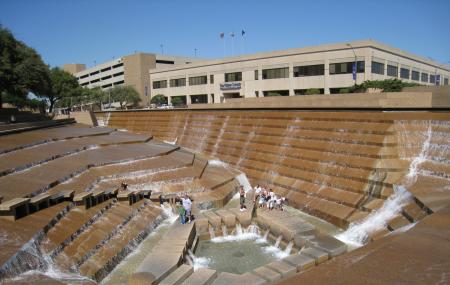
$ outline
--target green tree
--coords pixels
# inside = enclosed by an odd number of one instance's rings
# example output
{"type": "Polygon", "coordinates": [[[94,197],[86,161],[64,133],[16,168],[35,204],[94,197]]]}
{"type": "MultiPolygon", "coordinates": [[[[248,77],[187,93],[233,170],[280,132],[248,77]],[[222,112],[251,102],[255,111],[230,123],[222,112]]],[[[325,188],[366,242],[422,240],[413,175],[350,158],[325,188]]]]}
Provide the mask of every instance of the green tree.
{"type": "Polygon", "coordinates": [[[121,109],[123,109],[126,105],[132,103],[130,104],[136,105],[139,101],[140,103],[141,99],[138,92],[131,86],[117,86],[112,88],[107,92],[110,92],[111,100],[113,102],[119,102],[121,109]]]}
{"type": "Polygon", "coordinates": [[[56,102],[57,102],[63,99],[67,106],[67,103],[72,96],[72,105],[73,103],[73,98],[81,95],[81,89],[76,78],[71,74],[57,67],[55,67],[50,70],[50,86],[42,97],[45,97],[49,102],[49,112],[52,112],[56,102]]]}
{"type": "MultiPolygon", "coordinates": [[[[49,75],[49,68],[42,60],[39,54],[33,49],[21,42],[15,39],[12,33],[8,30],[0,27],[0,109],[3,96],[11,96],[26,99],[27,95],[31,92],[38,96],[40,96],[48,90],[50,84],[49,75]]],[[[12,100],[16,102],[21,100],[12,100]]]]}
{"type": "Polygon", "coordinates": [[[151,104],[155,104],[159,106],[160,105],[169,103],[168,102],[168,98],[161,94],[159,94],[154,96],[153,96],[150,101],[151,104]]]}
{"type": "Polygon", "coordinates": [[[184,103],[183,99],[180,97],[172,97],[171,100],[172,105],[175,106],[183,105],[184,103]]]}

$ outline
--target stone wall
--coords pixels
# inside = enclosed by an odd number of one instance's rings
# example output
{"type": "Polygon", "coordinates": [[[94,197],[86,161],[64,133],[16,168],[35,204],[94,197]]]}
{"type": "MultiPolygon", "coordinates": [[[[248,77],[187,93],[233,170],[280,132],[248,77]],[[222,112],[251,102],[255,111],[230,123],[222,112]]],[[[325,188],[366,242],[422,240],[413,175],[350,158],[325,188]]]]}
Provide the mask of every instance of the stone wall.
{"type": "MultiPolygon", "coordinates": [[[[385,199],[394,193],[395,186],[405,184],[405,175],[411,172],[410,166],[415,163],[414,184],[420,193],[431,183],[443,187],[450,184],[445,177],[450,171],[447,148],[450,129],[450,117],[448,113],[430,112],[416,112],[320,111],[256,110],[176,110],[111,112],[108,126],[140,133],[148,133],[161,140],[168,141],[221,160],[245,172],[252,183],[264,184],[287,197],[291,205],[327,220],[344,228],[351,222],[361,219],[380,207],[385,199]]],[[[97,113],[98,117],[107,116],[107,113],[97,113]]],[[[421,203],[421,207],[427,207],[427,203],[421,203]]]]}

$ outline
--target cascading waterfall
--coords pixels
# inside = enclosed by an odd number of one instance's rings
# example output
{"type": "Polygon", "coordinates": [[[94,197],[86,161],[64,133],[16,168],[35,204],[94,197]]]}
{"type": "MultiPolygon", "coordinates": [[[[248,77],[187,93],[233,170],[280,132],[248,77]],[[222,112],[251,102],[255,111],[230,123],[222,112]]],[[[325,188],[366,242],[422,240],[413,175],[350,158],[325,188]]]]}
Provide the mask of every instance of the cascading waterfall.
{"type": "Polygon", "coordinates": [[[193,267],[194,271],[198,270],[200,268],[207,268],[211,261],[209,258],[203,257],[196,257],[193,252],[189,248],[188,253],[186,256],[186,261],[187,261],[189,265],[193,267]]]}
{"type": "Polygon", "coordinates": [[[224,237],[228,236],[227,230],[227,226],[226,225],[222,225],[222,234],[224,237]]]}
{"type": "MultiPolygon", "coordinates": [[[[370,235],[386,227],[388,222],[401,212],[402,208],[414,198],[407,189],[416,182],[419,167],[421,163],[427,160],[427,156],[430,149],[432,134],[431,124],[429,125],[427,130],[426,137],[423,142],[420,153],[411,161],[408,172],[405,176],[402,182],[402,185],[394,185],[394,194],[389,197],[380,208],[372,212],[365,218],[362,221],[351,224],[347,230],[340,234],[336,235],[336,238],[353,247],[361,247],[369,241],[370,235]]],[[[406,141],[405,135],[405,131],[401,133],[401,139],[406,141]]]]}
{"type": "Polygon", "coordinates": [[[245,173],[242,173],[235,177],[236,179],[239,183],[241,185],[244,187],[245,192],[248,192],[252,190],[252,187],[245,173]]]}
{"type": "Polygon", "coordinates": [[[290,255],[291,252],[294,244],[292,240],[291,240],[286,247],[286,249],[284,251],[285,254],[290,255]]]}
{"type": "Polygon", "coordinates": [[[279,248],[281,240],[282,240],[282,235],[278,236],[278,237],[276,241],[274,246],[278,248],[279,248]]]}
{"type": "Polygon", "coordinates": [[[210,227],[208,228],[211,240],[215,238],[215,232],[213,227],[210,227]]]}

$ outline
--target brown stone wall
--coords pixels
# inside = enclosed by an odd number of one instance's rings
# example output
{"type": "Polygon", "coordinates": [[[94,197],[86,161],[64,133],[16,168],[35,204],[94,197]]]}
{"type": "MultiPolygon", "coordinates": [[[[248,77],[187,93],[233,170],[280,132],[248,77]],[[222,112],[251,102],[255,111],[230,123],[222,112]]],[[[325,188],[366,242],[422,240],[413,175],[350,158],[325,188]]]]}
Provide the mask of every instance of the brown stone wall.
{"type": "MultiPolygon", "coordinates": [[[[266,185],[288,198],[291,205],[323,218],[342,227],[346,227],[348,223],[365,216],[371,211],[381,206],[383,200],[391,195],[395,184],[400,184],[408,170],[412,159],[420,154],[429,129],[434,132],[430,144],[447,145],[450,131],[450,113],[380,112],[349,112],[257,110],[173,110],[161,111],[112,112],[109,119],[109,127],[124,128],[134,132],[151,134],[157,139],[168,141],[221,160],[245,172],[252,182],[266,185]]],[[[450,167],[444,158],[444,163],[437,162],[422,163],[423,167],[432,174],[423,178],[429,181],[430,177],[440,181],[438,176],[450,172],[450,167]]],[[[431,156],[445,158],[449,154],[445,151],[431,150],[426,152],[431,156]]],[[[418,189],[425,189],[426,183],[418,189]]]]}

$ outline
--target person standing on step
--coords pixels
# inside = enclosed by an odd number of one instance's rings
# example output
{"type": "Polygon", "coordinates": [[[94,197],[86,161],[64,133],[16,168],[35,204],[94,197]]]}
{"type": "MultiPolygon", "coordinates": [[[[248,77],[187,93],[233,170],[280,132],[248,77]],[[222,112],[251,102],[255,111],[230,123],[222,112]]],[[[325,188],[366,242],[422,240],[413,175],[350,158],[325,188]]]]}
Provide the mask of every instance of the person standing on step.
{"type": "Polygon", "coordinates": [[[259,184],[254,188],[255,192],[254,190],[254,195],[253,202],[256,203],[257,199],[258,201],[261,194],[262,189],[261,188],[259,184]]]}
{"type": "Polygon", "coordinates": [[[177,206],[180,218],[180,220],[181,224],[185,224],[186,214],[186,210],[180,202],[177,202],[177,206]]]}
{"type": "Polygon", "coordinates": [[[243,186],[240,186],[239,192],[240,194],[240,211],[243,211],[247,209],[245,203],[245,196],[246,194],[243,186]]]}
{"type": "Polygon", "coordinates": [[[186,222],[191,223],[191,210],[192,202],[188,195],[187,196],[187,192],[182,200],[182,205],[186,211],[185,216],[186,214],[186,222]]]}

